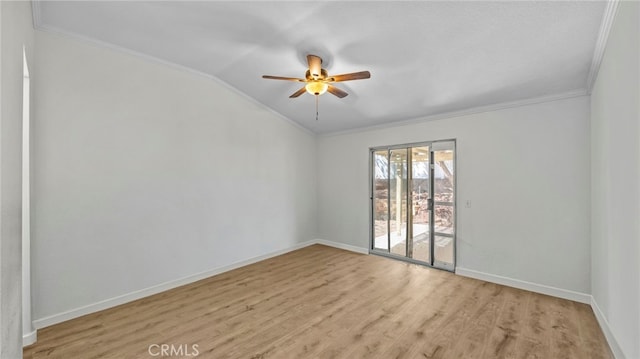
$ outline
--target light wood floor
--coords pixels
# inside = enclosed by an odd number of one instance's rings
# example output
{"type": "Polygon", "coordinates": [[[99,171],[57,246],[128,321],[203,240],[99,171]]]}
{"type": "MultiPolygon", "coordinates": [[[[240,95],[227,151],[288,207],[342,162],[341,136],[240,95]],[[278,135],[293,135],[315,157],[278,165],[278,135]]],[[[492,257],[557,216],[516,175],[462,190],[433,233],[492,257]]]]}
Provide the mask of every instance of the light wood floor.
{"type": "MultiPolygon", "coordinates": [[[[458,276],[446,272],[375,256],[357,254],[323,246],[315,245],[156,295],[40,330],[37,343],[24,350],[24,358],[159,358],[148,353],[150,344],[171,344],[188,348],[193,357],[193,345],[197,345],[198,358],[545,358],[612,358],[592,311],[587,305],[458,276]]],[[[158,347],[152,347],[152,354],[158,354],[158,347]]]]}

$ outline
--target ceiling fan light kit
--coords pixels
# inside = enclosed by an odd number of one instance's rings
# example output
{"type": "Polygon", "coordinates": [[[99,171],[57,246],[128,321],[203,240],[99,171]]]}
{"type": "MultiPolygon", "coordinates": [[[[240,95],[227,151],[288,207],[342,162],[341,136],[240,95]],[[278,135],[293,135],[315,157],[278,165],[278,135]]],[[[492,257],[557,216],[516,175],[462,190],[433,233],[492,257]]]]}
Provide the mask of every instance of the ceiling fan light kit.
{"type": "Polygon", "coordinates": [[[327,90],[329,86],[327,83],[320,81],[314,81],[306,84],[305,87],[306,91],[310,94],[318,96],[324,94],[327,90]]]}

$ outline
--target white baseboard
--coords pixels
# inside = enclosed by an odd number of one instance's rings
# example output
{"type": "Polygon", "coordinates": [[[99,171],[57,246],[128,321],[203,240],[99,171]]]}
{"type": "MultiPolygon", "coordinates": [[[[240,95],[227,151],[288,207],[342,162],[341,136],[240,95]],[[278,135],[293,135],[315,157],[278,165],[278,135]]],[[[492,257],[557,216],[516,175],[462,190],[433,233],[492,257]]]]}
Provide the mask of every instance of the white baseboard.
{"type": "MultiPolygon", "coordinates": [[[[35,329],[33,332],[23,336],[23,347],[35,343],[37,338],[37,329],[42,328],[133,301],[207,278],[219,274],[264,260],[312,245],[319,244],[363,254],[369,254],[368,248],[360,247],[322,239],[316,239],[296,244],[290,247],[217,268],[178,279],[81,307],[33,321],[35,329]]],[[[623,359],[624,355],[616,341],[602,312],[591,295],[515,279],[458,267],[454,272],[459,275],[553,296],[583,303],[590,304],[602,329],[616,359],[623,359]]]]}
{"type": "Polygon", "coordinates": [[[32,344],[36,342],[37,338],[37,330],[34,329],[32,332],[23,335],[23,347],[25,347],[32,344]]]}
{"type": "Polygon", "coordinates": [[[501,276],[459,267],[455,269],[455,274],[463,276],[478,279],[507,286],[530,291],[570,300],[582,303],[589,304],[591,303],[591,295],[564,289],[554,287],[501,276]]]}
{"type": "Polygon", "coordinates": [[[596,318],[599,325],[602,330],[607,341],[615,359],[624,359],[625,357],[611,330],[608,322],[603,312],[602,312],[595,299],[591,295],[591,306],[596,318]]]}
{"type": "Polygon", "coordinates": [[[294,245],[290,247],[254,257],[228,265],[220,267],[150,287],[101,301],[81,307],[32,321],[35,328],[39,329],[76,318],[85,315],[93,313],[110,308],[165,291],[188,284],[219,274],[283,254],[311,245],[316,244],[316,241],[311,240],[294,245]]]}
{"type": "Polygon", "coordinates": [[[321,239],[316,239],[315,242],[316,244],[320,244],[336,248],[354,252],[364,254],[369,254],[369,252],[368,248],[359,247],[355,246],[327,240],[321,239]]]}

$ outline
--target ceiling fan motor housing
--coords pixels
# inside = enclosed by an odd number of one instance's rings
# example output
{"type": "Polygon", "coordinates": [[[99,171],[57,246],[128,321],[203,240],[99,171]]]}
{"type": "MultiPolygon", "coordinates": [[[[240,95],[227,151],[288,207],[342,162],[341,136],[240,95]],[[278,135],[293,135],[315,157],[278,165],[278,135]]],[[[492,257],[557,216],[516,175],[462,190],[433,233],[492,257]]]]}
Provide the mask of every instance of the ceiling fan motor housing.
{"type": "Polygon", "coordinates": [[[305,74],[306,79],[309,80],[322,80],[327,78],[328,77],[328,73],[325,69],[321,69],[320,74],[317,76],[311,74],[310,70],[307,70],[305,74]]]}

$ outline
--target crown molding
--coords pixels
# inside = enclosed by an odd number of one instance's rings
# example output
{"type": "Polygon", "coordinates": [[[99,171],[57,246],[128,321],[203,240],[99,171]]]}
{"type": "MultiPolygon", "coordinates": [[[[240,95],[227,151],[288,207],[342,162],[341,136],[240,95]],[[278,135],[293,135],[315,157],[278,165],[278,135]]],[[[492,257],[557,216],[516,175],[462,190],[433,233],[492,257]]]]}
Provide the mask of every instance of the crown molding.
{"type": "Polygon", "coordinates": [[[32,0],[31,2],[32,16],[33,25],[34,29],[36,29],[40,26],[41,22],[41,8],[40,1],[38,0],[32,0]]]}
{"type": "Polygon", "coordinates": [[[585,89],[580,89],[572,91],[532,98],[527,98],[519,100],[504,102],[488,105],[469,108],[461,110],[441,113],[405,120],[379,124],[375,125],[350,129],[341,131],[322,133],[317,135],[320,137],[328,137],[348,134],[362,132],[378,130],[388,128],[404,126],[431,121],[441,120],[483,113],[497,111],[512,108],[574,98],[589,95],[585,89]]]}
{"type": "Polygon", "coordinates": [[[587,82],[587,93],[590,94],[594,86],[605,51],[610,31],[618,8],[619,0],[611,0],[607,1],[601,24],[599,33],[592,60],[587,82]]]}
{"type": "MultiPolygon", "coordinates": [[[[133,50],[117,45],[69,31],[61,29],[57,27],[43,24],[38,16],[37,21],[34,9],[34,28],[39,31],[57,35],[65,38],[77,40],[102,48],[106,48],[121,53],[146,60],[152,62],[164,65],[168,67],[195,75],[207,78],[211,80],[246,100],[250,103],[291,125],[301,131],[311,136],[315,137],[317,134],[310,129],[287,117],[255,99],[237,88],[224,81],[216,76],[197,70],[169,61],[133,50]]],[[[32,3],[38,3],[38,0],[32,3]]],[[[39,12],[39,6],[37,11],[39,12]]]]}

